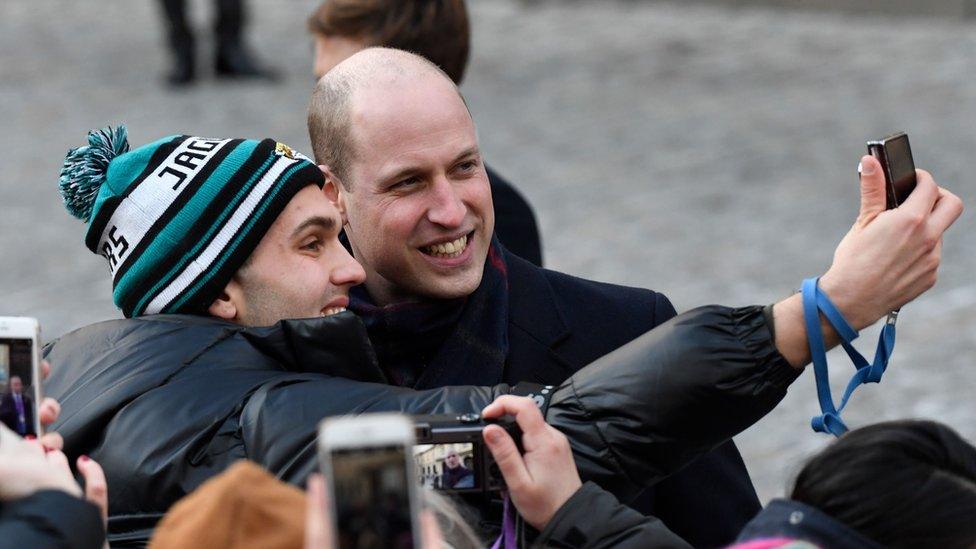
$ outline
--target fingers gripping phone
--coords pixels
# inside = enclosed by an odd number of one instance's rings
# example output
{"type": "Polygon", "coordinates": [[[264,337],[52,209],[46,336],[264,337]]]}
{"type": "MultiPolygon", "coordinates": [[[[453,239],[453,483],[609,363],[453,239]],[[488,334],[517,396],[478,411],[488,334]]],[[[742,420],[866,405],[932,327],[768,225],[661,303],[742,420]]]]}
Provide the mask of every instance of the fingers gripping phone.
{"type": "Polygon", "coordinates": [[[867,142],[868,153],[879,160],[886,178],[887,190],[887,209],[892,209],[904,202],[916,186],[916,174],[907,133],[902,132],[884,138],[880,140],[867,142]]]}
{"type": "Polygon", "coordinates": [[[364,414],[364,415],[325,419],[320,426],[318,443],[320,464],[330,489],[331,517],[336,537],[334,546],[340,548],[403,548],[420,547],[418,514],[419,504],[413,448],[415,437],[414,425],[406,416],[395,414],[364,414]]]}
{"type": "Polygon", "coordinates": [[[40,368],[40,330],[38,321],[34,318],[24,317],[0,317],[0,421],[11,430],[22,437],[30,435],[35,436],[42,434],[38,408],[42,398],[41,386],[42,378],[40,368]]]}

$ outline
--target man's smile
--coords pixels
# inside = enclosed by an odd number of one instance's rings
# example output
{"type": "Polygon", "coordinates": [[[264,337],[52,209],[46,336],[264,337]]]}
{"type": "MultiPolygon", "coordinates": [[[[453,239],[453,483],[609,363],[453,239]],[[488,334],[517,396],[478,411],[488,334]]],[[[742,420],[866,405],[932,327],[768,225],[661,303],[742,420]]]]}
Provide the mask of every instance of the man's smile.
{"type": "Polygon", "coordinates": [[[346,311],[349,301],[348,296],[340,296],[335,298],[331,301],[321,310],[320,315],[321,317],[329,316],[346,311]]]}
{"type": "Polygon", "coordinates": [[[424,254],[436,258],[447,259],[458,258],[465,252],[468,246],[469,238],[473,236],[474,230],[468,233],[454,239],[423,246],[418,249],[424,254]]]}

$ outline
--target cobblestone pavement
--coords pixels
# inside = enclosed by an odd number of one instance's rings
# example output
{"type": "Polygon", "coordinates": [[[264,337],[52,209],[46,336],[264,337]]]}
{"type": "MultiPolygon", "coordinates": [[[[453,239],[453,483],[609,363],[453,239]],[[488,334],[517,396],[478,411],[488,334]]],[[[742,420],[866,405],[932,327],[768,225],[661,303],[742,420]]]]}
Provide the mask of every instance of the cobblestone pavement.
{"type": "MultiPolygon", "coordinates": [[[[664,291],[681,311],[704,303],[766,303],[788,294],[805,277],[827,269],[833,248],[856,216],[858,195],[854,169],[865,139],[904,129],[910,131],[917,161],[973,206],[976,192],[968,167],[976,150],[976,84],[973,80],[976,38],[971,25],[954,20],[865,16],[633,2],[594,1],[520,3],[510,0],[473,0],[474,56],[465,90],[490,163],[519,185],[538,210],[548,266],[573,274],[664,291]]],[[[126,121],[134,145],[179,132],[219,136],[272,136],[305,150],[304,110],[310,87],[310,43],[303,26],[314,0],[253,1],[253,43],[288,75],[283,85],[204,83],[176,94],[158,85],[165,61],[155,3],[120,0],[8,0],[0,4],[0,190],[1,313],[40,316],[48,337],[118,314],[112,306],[106,265],[82,246],[83,225],[63,212],[55,188],[64,151],[82,144],[86,129],[126,121]]],[[[847,413],[851,424],[908,416],[937,417],[976,439],[976,367],[976,288],[972,276],[976,262],[972,215],[964,215],[946,239],[941,280],[936,289],[903,310],[897,351],[883,385],[861,389],[847,413]]],[[[810,373],[795,384],[782,406],[737,439],[764,500],[780,494],[803,458],[827,442],[807,427],[817,405],[810,373]]],[[[838,392],[849,374],[843,355],[832,354],[838,392]]],[[[194,3],[200,28],[209,18],[210,2],[194,3]]],[[[865,353],[873,352],[874,331],[863,336],[865,353]]]]}

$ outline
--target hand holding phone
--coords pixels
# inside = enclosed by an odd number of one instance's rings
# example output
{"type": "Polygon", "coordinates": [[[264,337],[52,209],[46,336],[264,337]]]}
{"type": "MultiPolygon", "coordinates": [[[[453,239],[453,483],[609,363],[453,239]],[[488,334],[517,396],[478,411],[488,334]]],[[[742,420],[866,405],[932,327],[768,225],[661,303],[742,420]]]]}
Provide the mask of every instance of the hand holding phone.
{"type": "Polygon", "coordinates": [[[331,521],[336,539],[334,546],[340,548],[379,547],[421,547],[419,533],[419,499],[414,456],[414,425],[406,416],[398,414],[366,414],[358,416],[330,418],[322,422],[319,431],[319,455],[321,468],[325,475],[331,502],[331,521]]]}
{"type": "Polygon", "coordinates": [[[887,190],[887,209],[893,209],[905,201],[914,189],[916,185],[916,171],[907,134],[903,132],[885,137],[880,140],[867,142],[868,153],[879,160],[886,180],[887,190]]]}

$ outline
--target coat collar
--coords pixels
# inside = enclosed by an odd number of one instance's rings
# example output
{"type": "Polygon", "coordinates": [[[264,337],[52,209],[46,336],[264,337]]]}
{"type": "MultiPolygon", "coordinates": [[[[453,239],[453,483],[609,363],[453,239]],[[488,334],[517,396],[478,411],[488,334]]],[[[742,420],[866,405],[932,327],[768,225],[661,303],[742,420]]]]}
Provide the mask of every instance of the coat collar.
{"type": "Polygon", "coordinates": [[[241,333],[256,349],[278,361],[290,371],[320,373],[365,382],[388,383],[382,372],[362,321],[353,313],[349,311],[326,317],[318,318],[283,320],[272,326],[242,328],[241,333]]]}
{"type": "MultiPolygon", "coordinates": [[[[360,318],[350,311],[326,317],[282,320],[273,325],[260,327],[246,327],[209,316],[177,314],[152,315],[133,319],[124,319],[115,322],[141,323],[146,321],[177,326],[186,330],[203,330],[202,334],[210,340],[209,344],[191,349],[192,353],[183,363],[188,364],[207,354],[209,350],[222,341],[238,334],[259,352],[271,359],[288,371],[318,373],[360,381],[388,383],[377,363],[376,356],[360,318]]],[[[173,337],[181,338],[185,332],[177,331],[173,337]]]]}
{"type": "Polygon", "coordinates": [[[739,535],[738,542],[778,536],[811,542],[819,546],[837,549],[883,549],[881,545],[816,508],[793,500],[774,499],[751,521],[746,526],[739,535]]]}

